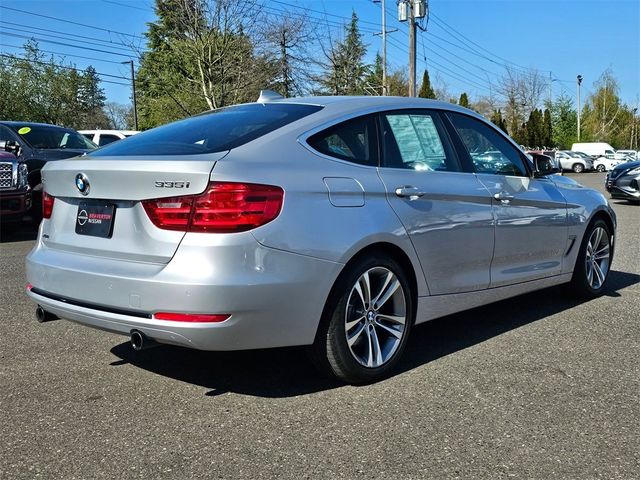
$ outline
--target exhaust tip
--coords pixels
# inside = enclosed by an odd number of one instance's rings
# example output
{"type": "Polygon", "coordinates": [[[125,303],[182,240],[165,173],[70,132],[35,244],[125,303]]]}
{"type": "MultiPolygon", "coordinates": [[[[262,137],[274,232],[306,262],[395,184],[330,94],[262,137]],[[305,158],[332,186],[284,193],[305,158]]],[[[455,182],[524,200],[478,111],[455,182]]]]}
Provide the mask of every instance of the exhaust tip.
{"type": "Polygon", "coordinates": [[[36,309],[36,319],[39,323],[43,323],[59,319],[60,318],[50,312],[45,311],[39,304],[36,309]]]}
{"type": "Polygon", "coordinates": [[[143,349],[144,341],[143,335],[140,331],[135,330],[131,332],[131,344],[132,348],[136,351],[140,351],[143,349]]]}
{"type": "Polygon", "coordinates": [[[132,347],[135,351],[139,351],[147,349],[159,345],[157,342],[140,331],[138,330],[132,330],[131,333],[130,342],[132,347]]]}

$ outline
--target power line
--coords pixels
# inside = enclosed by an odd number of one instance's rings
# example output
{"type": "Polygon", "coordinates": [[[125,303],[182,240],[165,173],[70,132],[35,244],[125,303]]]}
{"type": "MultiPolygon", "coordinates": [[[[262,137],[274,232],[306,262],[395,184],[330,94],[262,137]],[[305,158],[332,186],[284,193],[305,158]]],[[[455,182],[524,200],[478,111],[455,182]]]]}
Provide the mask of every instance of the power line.
{"type": "MultiPolygon", "coordinates": [[[[79,69],[74,67],[61,65],[52,65],[49,63],[17,56],[0,53],[0,57],[9,58],[15,60],[19,60],[41,65],[50,66],[67,70],[72,70],[78,72],[86,73],[86,70],[79,69]]],[[[112,78],[125,79],[126,81],[126,77],[124,77],[108,74],[103,73],[95,71],[98,76],[103,76],[112,78]]],[[[112,81],[100,79],[101,82],[110,83],[114,84],[127,86],[129,84],[125,83],[112,81]]],[[[24,66],[18,65],[14,65],[20,68],[25,68],[24,66]]]]}
{"type": "MultiPolygon", "coordinates": [[[[68,38],[72,35],[70,34],[57,35],[49,33],[33,31],[33,30],[26,28],[15,28],[12,24],[11,29],[33,35],[39,35],[52,38],[75,42],[81,41],[74,38],[68,38]]],[[[83,43],[85,44],[97,46],[102,47],[109,47],[114,48],[120,51],[125,51],[136,52],[136,50],[130,47],[122,48],[110,45],[104,45],[100,43],[92,42],[84,40],[83,43]]]]}
{"type": "MultiPolygon", "coordinates": [[[[123,62],[117,61],[103,59],[92,57],[81,56],[76,54],[72,54],[40,49],[38,46],[38,51],[43,53],[47,53],[64,57],[69,57],[81,59],[107,63],[116,64],[120,65],[123,62]]],[[[24,49],[24,45],[13,45],[2,43],[0,43],[0,46],[13,48],[20,49],[24,49]]]]}
{"type": "Polygon", "coordinates": [[[23,35],[4,32],[0,31],[0,35],[2,35],[30,39],[40,42],[47,43],[55,44],[69,47],[74,48],[93,51],[130,58],[135,55],[128,55],[120,53],[103,50],[90,47],[85,47],[56,41],[39,38],[32,36],[23,35]]]}
{"type": "MultiPolygon", "coordinates": [[[[110,44],[106,46],[115,45],[124,47],[128,50],[134,50],[131,46],[124,43],[119,42],[115,42],[111,40],[102,39],[81,35],[64,32],[57,30],[48,29],[40,27],[28,25],[21,24],[13,22],[11,24],[11,28],[20,27],[25,27],[22,29],[18,28],[17,30],[25,31],[24,29],[30,29],[26,31],[28,31],[33,29],[38,30],[45,32],[51,32],[55,34],[63,35],[69,37],[74,37],[79,38],[83,40],[91,40],[97,42],[105,43],[110,44]]],[[[45,35],[55,37],[54,35],[44,34],[43,33],[40,35],[45,35]]],[[[35,32],[37,34],[41,34],[36,32],[35,32]]]]}
{"type": "MultiPolygon", "coordinates": [[[[513,65],[515,67],[525,70],[531,70],[531,69],[518,64],[496,54],[483,47],[468,37],[461,33],[446,22],[435,14],[433,14],[434,20],[443,31],[451,33],[455,33],[461,39],[464,44],[469,45],[465,40],[465,39],[472,44],[484,51],[490,55],[499,59],[506,63],[513,65]]],[[[548,72],[548,70],[544,70],[540,69],[540,71],[548,72]]]]}
{"type": "Polygon", "coordinates": [[[43,18],[47,18],[53,20],[93,29],[99,30],[107,32],[111,34],[116,34],[136,38],[144,39],[144,37],[137,35],[104,28],[82,23],[51,16],[28,11],[2,5],[0,5],[0,8],[17,12],[29,15],[36,16],[43,18]]]}

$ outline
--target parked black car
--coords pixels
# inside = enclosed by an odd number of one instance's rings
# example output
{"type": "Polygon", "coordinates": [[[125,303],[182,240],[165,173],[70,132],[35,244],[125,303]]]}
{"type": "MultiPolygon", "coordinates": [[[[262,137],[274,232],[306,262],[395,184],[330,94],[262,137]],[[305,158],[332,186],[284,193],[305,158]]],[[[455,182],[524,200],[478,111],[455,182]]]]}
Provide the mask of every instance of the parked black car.
{"type": "Polygon", "coordinates": [[[33,194],[33,205],[32,214],[38,217],[41,209],[41,192],[42,188],[40,170],[49,161],[68,158],[81,155],[98,147],[95,144],[74,130],[53,125],[28,122],[6,121],[0,121],[0,149],[14,154],[20,162],[26,163],[27,167],[28,183],[33,194]]]}
{"type": "Polygon", "coordinates": [[[608,173],[605,182],[606,189],[610,194],[612,198],[629,200],[631,201],[640,202],[640,161],[632,161],[618,165],[608,173]]]}

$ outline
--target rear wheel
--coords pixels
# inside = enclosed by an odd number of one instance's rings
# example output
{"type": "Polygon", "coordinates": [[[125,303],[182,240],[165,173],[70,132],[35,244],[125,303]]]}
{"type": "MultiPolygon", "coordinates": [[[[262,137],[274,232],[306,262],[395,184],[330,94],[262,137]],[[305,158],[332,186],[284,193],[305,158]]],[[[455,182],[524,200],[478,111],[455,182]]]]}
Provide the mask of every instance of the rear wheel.
{"type": "Polygon", "coordinates": [[[579,163],[575,163],[572,167],[572,171],[575,173],[582,173],[584,170],[584,165],[583,165],[579,163]]]}
{"type": "Polygon", "coordinates": [[[346,273],[339,278],[328,300],[315,342],[311,349],[311,357],[320,369],[333,375],[348,383],[359,384],[374,382],[388,375],[399,359],[405,347],[414,318],[413,298],[406,276],[398,263],[391,258],[375,255],[356,262],[346,273]]]}
{"type": "Polygon", "coordinates": [[[610,270],[612,255],[611,233],[607,224],[601,218],[592,223],[586,233],[581,245],[572,279],[572,285],[574,289],[580,296],[589,297],[595,297],[601,295],[610,270]]]}
{"type": "Polygon", "coordinates": [[[599,164],[598,166],[597,164],[596,170],[601,173],[606,171],[606,166],[605,168],[604,164],[599,164]]]}

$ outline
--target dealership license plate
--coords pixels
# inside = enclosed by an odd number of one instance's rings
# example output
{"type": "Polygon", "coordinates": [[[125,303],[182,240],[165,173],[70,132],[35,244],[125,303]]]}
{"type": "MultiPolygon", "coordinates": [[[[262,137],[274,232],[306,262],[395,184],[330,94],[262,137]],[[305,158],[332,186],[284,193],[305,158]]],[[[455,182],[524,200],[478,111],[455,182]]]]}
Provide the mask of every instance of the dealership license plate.
{"type": "Polygon", "coordinates": [[[75,231],[77,234],[93,236],[97,237],[110,238],[112,234],[113,226],[113,222],[115,214],[115,205],[104,202],[90,202],[84,201],[79,204],[76,218],[75,231]]]}

